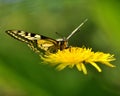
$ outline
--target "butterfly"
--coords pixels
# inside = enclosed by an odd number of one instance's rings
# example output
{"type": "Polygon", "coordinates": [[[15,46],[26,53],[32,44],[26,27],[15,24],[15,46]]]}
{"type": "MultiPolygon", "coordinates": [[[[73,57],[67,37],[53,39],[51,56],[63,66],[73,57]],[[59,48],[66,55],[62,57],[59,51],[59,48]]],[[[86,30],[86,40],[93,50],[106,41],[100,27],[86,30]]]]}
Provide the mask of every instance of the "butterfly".
{"type": "Polygon", "coordinates": [[[42,53],[44,54],[46,52],[54,53],[58,51],[59,50],[63,50],[69,47],[68,44],[68,40],[73,34],[77,32],[82,25],[88,20],[86,18],[76,29],[71,32],[71,33],[67,38],[57,39],[56,40],[45,36],[33,33],[31,33],[19,30],[7,30],[6,33],[16,39],[26,43],[33,51],[42,53]]]}

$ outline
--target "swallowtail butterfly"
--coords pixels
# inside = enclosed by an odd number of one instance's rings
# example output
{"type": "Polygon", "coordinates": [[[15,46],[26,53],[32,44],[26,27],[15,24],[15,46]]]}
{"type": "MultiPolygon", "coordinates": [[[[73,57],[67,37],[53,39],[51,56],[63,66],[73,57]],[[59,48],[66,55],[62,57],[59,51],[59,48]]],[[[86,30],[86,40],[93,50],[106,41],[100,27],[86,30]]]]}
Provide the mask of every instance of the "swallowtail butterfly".
{"type": "Polygon", "coordinates": [[[76,29],[72,31],[70,35],[66,38],[60,39],[56,39],[56,40],[45,36],[33,33],[31,33],[19,30],[7,30],[6,33],[15,38],[16,39],[17,39],[26,43],[27,43],[27,45],[31,47],[33,51],[43,53],[47,52],[54,53],[58,51],[58,50],[62,50],[67,48],[69,47],[68,44],[68,40],[74,33],[78,31],[81,26],[88,20],[86,18],[76,29]]]}

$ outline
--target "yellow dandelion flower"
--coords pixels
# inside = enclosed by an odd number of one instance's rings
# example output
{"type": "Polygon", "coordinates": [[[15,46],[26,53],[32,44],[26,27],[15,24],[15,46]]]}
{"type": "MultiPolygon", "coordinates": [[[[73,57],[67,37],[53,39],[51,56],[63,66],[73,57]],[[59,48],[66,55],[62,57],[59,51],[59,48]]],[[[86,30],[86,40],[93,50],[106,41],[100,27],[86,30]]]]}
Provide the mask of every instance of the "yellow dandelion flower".
{"type": "Polygon", "coordinates": [[[58,52],[53,54],[53,53],[48,54],[44,55],[45,56],[41,58],[45,61],[44,62],[51,64],[49,65],[54,65],[56,66],[57,64],[57,69],[60,70],[61,70],[68,66],[68,67],[73,68],[75,65],[76,67],[79,71],[83,71],[84,74],[87,74],[87,70],[85,66],[86,64],[90,64],[94,66],[98,71],[99,72],[103,71],[101,69],[96,63],[99,62],[106,65],[110,67],[116,67],[109,62],[115,60],[114,55],[108,54],[110,53],[97,52],[93,52],[91,48],[86,48],[74,47],[70,47],[70,48],[62,50],[62,51],[59,50],[58,52]]]}

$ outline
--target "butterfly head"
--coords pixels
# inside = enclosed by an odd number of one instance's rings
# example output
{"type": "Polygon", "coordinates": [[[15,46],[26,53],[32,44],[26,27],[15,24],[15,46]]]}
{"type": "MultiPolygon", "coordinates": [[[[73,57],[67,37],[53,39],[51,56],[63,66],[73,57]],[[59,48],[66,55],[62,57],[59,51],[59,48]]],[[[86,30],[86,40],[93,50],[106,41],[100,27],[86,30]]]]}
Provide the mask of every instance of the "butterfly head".
{"type": "Polygon", "coordinates": [[[56,39],[56,40],[58,43],[60,50],[62,50],[68,48],[68,40],[65,38],[58,38],[60,39],[56,39]]]}

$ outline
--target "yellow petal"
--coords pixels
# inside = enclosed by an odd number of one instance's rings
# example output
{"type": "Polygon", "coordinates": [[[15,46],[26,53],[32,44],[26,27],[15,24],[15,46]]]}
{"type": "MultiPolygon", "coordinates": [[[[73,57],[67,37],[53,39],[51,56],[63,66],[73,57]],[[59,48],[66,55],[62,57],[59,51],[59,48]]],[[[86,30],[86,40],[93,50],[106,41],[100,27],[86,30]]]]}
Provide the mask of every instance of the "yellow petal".
{"type": "Polygon", "coordinates": [[[60,71],[61,70],[63,70],[66,66],[63,64],[59,64],[61,65],[58,65],[56,69],[60,71]]]}
{"type": "Polygon", "coordinates": [[[82,71],[81,64],[77,63],[79,64],[76,64],[77,69],[80,71],[82,71]]]}
{"type": "Polygon", "coordinates": [[[95,63],[94,62],[90,62],[90,64],[94,66],[98,71],[98,72],[102,72],[101,68],[95,63]]]}
{"type": "Polygon", "coordinates": [[[85,66],[82,62],[81,64],[81,67],[83,71],[84,74],[87,74],[87,71],[85,66]]]}
{"type": "Polygon", "coordinates": [[[110,64],[112,63],[107,62],[103,62],[104,64],[110,67],[115,67],[117,66],[110,64]]]}

